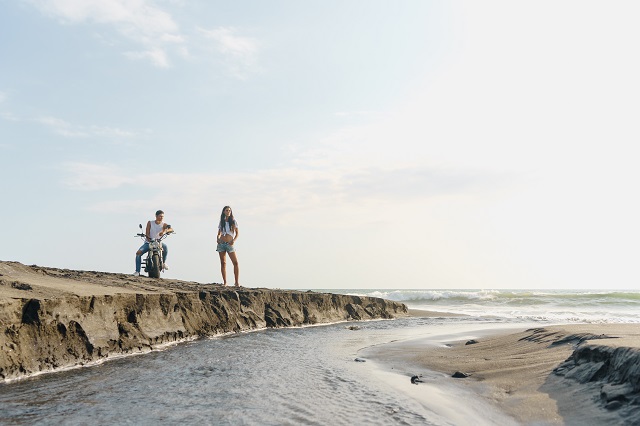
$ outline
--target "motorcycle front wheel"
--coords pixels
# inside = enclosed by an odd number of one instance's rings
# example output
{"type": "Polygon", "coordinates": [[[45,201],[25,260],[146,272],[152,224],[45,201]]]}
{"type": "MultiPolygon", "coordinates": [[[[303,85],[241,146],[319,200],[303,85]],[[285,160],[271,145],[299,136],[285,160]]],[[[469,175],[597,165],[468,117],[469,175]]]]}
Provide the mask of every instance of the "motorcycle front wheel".
{"type": "Polygon", "coordinates": [[[160,264],[160,258],[158,254],[153,254],[152,259],[151,257],[152,263],[151,267],[149,270],[149,277],[154,278],[159,278],[160,276],[161,269],[160,264]]]}

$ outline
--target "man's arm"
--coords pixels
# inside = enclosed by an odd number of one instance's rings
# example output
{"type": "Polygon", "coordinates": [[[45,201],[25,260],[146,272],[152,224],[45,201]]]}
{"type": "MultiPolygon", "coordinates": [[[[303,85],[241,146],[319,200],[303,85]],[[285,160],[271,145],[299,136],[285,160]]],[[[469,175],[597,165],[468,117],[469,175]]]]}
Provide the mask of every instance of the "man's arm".
{"type": "Polygon", "coordinates": [[[172,225],[166,224],[163,225],[163,230],[160,234],[160,235],[164,234],[168,234],[174,232],[171,226],[172,225]]]}

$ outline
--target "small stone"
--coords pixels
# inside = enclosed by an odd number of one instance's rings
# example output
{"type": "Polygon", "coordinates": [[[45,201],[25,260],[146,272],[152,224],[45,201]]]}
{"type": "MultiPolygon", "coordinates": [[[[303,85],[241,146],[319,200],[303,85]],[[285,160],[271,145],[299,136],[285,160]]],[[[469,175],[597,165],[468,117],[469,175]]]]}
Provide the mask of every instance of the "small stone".
{"type": "Polygon", "coordinates": [[[468,341],[464,344],[467,345],[475,344],[479,343],[475,340],[472,339],[468,341]]]}
{"type": "Polygon", "coordinates": [[[358,362],[365,362],[367,361],[361,358],[356,358],[355,361],[358,362]]]}
{"type": "Polygon", "coordinates": [[[20,290],[32,290],[32,288],[29,284],[18,282],[13,282],[11,285],[12,288],[20,290]]]}
{"type": "Polygon", "coordinates": [[[623,405],[621,401],[617,400],[613,401],[612,401],[606,404],[605,407],[608,410],[616,410],[620,408],[623,405]]]}
{"type": "Polygon", "coordinates": [[[470,374],[465,373],[458,371],[457,371],[451,376],[454,378],[466,378],[470,376],[470,374]]]}

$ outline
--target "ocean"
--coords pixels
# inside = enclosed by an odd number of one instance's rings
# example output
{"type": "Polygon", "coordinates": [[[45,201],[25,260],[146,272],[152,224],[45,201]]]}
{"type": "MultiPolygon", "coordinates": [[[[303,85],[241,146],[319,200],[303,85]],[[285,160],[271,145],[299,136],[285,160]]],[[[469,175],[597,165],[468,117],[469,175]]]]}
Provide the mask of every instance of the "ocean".
{"type": "MultiPolygon", "coordinates": [[[[408,368],[382,374],[375,361],[360,357],[371,347],[383,347],[386,343],[456,330],[461,339],[466,337],[461,331],[488,328],[528,327],[532,324],[579,322],[613,322],[640,323],[640,291],[625,292],[429,290],[347,290],[329,292],[376,296],[406,302],[410,308],[469,315],[465,317],[408,318],[283,329],[269,329],[182,343],[143,355],[118,358],[97,365],[46,374],[0,385],[0,424],[24,425],[29,424],[137,424],[286,425],[447,425],[460,423],[444,415],[423,398],[401,391],[393,382],[409,383],[412,374],[429,374],[408,368]]],[[[465,400],[458,410],[468,409],[474,424],[510,424],[500,414],[457,389],[445,391],[458,401],[465,400]]]]}
{"type": "Polygon", "coordinates": [[[640,290],[591,290],[587,291],[571,290],[405,290],[379,289],[357,290],[342,289],[331,292],[367,296],[378,297],[406,303],[410,308],[433,311],[469,315],[481,317],[494,317],[506,319],[547,322],[552,323],[640,323],[640,290]]]}

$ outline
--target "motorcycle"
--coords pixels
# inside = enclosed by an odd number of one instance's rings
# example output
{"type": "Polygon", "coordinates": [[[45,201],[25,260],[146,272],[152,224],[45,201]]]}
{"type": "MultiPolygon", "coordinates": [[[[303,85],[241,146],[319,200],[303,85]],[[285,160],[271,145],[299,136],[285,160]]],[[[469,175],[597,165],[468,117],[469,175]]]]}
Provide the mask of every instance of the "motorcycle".
{"type": "MultiPolygon", "coordinates": [[[[156,239],[151,239],[149,242],[149,250],[145,259],[142,260],[144,267],[144,271],[148,273],[150,278],[159,278],[162,271],[164,271],[162,241],[175,231],[171,231],[156,239]]],[[[141,238],[144,242],[148,242],[145,233],[139,233],[135,235],[141,238]]],[[[142,224],[139,224],[140,229],[143,228],[142,224]]]]}

